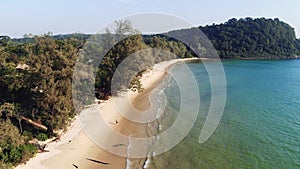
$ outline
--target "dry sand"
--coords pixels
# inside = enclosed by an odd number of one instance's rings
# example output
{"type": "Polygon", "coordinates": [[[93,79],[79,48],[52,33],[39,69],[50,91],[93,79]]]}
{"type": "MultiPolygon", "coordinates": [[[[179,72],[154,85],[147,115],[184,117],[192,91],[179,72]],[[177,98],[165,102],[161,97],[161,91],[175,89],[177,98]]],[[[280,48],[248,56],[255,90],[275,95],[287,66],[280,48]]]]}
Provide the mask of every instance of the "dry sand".
{"type": "MultiPolygon", "coordinates": [[[[75,169],[76,167],[86,169],[103,169],[107,168],[112,169],[125,169],[126,167],[127,159],[113,154],[107,151],[95,144],[81,127],[81,123],[77,116],[69,129],[61,137],[61,141],[49,143],[46,149],[50,151],[45,153],[40,153],[25,164],[20,165],[15,169],[75,169]],[[102,164],[88,159],[96,160],[107,164],[102,164]]],[[[92,112],[97,111],[101,114],[106,124],[113,128],[114,130],[126,135],[130,132],[131,136],[143,137],[147,137],[147,125],[143,123],[135,123],[121,116],[115,106],[115,98],[107,101],[99,105],[95,105],[85,110],[81,114],[89,116],[93,116],[96,114],[90,115],[92,112]]],[[[187,59],[177,59],[156,64],[152,69],[143,74],[141,81],[145,90],[141,93],[128,91],[128,95],[135,108],[139,110],[144,110],[148,109],[150,105],[149,100],[149,95],[154,87],[167,75],[166,71],[173,65],[180,62],[197,59],[195,58],[191,58],[187,59]]],[[[134,168],[140,168],[144,165],[145,159],[134,159],[134,168]]],[[[114,148],[119,148],[121,152],[126,150],[128,143],[122,143],[122,145],[114,148]]],[[[118,140],[114,143],[111,142],[106,144],[107,148],[112,148],[112,145],[119,144],[118,140]]],[[[101,132],[101,136],[111,134],[108,132],[101,132]]],[[[92,119],[93,117],[88,117],[92,119]]]]}

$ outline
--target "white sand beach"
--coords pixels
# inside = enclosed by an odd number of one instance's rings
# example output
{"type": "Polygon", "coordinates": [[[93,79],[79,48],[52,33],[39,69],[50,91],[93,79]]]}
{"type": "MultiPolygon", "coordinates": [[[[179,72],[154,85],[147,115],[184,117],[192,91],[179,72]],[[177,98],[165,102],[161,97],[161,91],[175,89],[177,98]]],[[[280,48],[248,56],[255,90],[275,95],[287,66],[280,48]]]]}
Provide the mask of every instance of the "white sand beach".
{"type": "MultiPolygon", "coordinates": [[[[16,167],[16,169],[55,169],[59,168],[68,169],[80,168],[89,169],[103,168],[120,169],[125,169],[127,160],[125,157],[118,156],[105,150],[94,143],[82,128],[82,126],[78,116],[76,116],[74,121],[65,133],[61,137],[59,141],[49,143],[46,148],[49,152],[40,153],[25,164],[22,164],[16,167]]],[[[177,59],[156,64],[152,69],[143,74],[141,81],[145,90],[141,93],[129,91],[130,100],[135,107],[140,110],[146,110],[149,106],[149,99],[148,101],[149,94],[155,85],[157,85],[159,81],[167,75],[166,71],[174,64],[185,61],[199,59],[197,58],[189,58],[185,59],[177,59]]],[[[96,110],[100,112],[105,121],[106,125],[110,125],[115,130],[126,135],[130,130],[130,133],[137,133],[137,135],[144,135],[146,124],[140,123],[135,123],[127,119],[120,115],[115,107],[114,99],[111,99],[99,104],[95,104],[83,111],[83,114],[91,112],[96,110]]],[[[127,150],[122,144],[120,147],[120,151],[127,150]]],[[[101,132],[102,136],[106,134],[108,135],[111,133],[103,131],[105,132],[101,132]]],[[[144,161],[144,160],[138,164],[137,169],[144,161]]],[[[107,145],[113,145],[116,143],[107,143],[107,145]]]]}

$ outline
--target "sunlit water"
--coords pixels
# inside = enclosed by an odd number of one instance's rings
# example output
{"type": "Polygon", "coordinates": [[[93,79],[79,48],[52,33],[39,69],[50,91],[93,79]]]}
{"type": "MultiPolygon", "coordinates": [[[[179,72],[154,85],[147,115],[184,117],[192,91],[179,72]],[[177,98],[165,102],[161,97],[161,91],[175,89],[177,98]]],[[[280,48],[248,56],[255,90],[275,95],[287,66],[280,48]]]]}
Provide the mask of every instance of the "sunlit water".
{"type": "MultiPolygon", "coordinates": [[[[223,64],[226,75],[227,83],[227,100],[224,113],[221,121],[217,129],[209,140],[202,144],[198,142],[199,135],[204,123],[210,103],[210,86],[207,73],[203,65],[199,63],[188,63],[197,80],[201,97],[201,104],[197,120],[193,128],[184,140],[170,151],[155,157],[147,164],[147,168],[154,169],[187,169],[210,168],[214,169],[237,168],[277,168],[279,169],[300,168],[300,60],[285,60],[283,61],[224,61],[223,64]]],[[[177,111],[180,105],[180,93],[174,80],[169,80],[169,84],[164,93],[168,96],[168,104],[162,121],[161,122],[162,128],[173,121],[176,117],[177,111]]],[[[180,73],[182,66],[178,65],[171,70],[176,73],[180,73]]],[[[186,104],[193,104],[192,101],[186,104]]]]}

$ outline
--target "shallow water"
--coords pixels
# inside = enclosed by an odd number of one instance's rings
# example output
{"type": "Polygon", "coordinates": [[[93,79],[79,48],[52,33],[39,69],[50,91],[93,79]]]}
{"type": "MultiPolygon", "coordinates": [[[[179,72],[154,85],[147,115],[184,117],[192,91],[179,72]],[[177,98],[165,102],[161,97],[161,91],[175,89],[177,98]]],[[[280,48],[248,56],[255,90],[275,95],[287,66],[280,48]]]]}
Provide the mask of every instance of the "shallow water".
{"type": "MultiPolygon", "coordinates": [[[[198,117],[194,126],[185,139],[172,149],[163,154],[154,157],[147,165],[149,169],[179,169],[212,168],[216,169],[233,168],[300,168],[300,60],[285,60],[281,61],[222,61],[226,75],[227,85],[227,99],[224,113],[221,121],[217,129],[209,140],[202,144],[198,142],[199,134],[203,126],[211,100],[210,95],[210,86],[207,73],[203,65],[199,63],[192,63],[188,64],[196,78],[198,84],[201,97],[201,103],[198,117]]],[[[170,79],[168,87],[164,90],[168,100],[167,106],[164,113],[164,117],[160,121],[162,132],[176,119],[180,104],[180,92],[174,80],[170,79]]],[[[174,66],[172,71],[176,73],[181,73],[181,64],[174,66]]],[[[193,104],[192,100],[190,102],[184,104],[193,104]]]]}

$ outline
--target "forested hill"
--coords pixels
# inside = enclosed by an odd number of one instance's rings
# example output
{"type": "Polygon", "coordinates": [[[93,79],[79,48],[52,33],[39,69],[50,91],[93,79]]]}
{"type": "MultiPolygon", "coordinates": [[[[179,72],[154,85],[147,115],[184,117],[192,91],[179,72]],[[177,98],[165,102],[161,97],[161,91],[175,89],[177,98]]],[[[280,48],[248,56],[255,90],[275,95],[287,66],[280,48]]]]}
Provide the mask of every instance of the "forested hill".
{"type": "Polygon", "coordinates": [[[254,19],[247,17],[249,18],[240,19],[238,20],[234,18],[227,21],[227,22],[217,25],[215,24],[203,27],[201,26],[198,28],[203,31],[212,43],[217,50],[221,58],[251,59],[280,59],[293,58],[299,56],[300,44],[300,40],[297,40],[296,38],[294,29],[288,24],[283,22],[278,19],[272,19],[260,18],[254,19]]]}
{"type": "MultiPolygon", "coordinates": [[[[300,39],[297,39],[293,28],[288,24],[282,21],[277,18],[275,19],[257,18],[255,19],[248,17],[246,18],[237,19],[233,18],[224,23],[204,26],[200,26],[198,27],[208,38],[212,43],[221,58],[228,59],[286,59],[299,57],[300,53],[300,39]]],[[[76,34],[58,35],[52,36],[53,39],[62,40],[71,38],[81,40],[86,40],[92,35],[84,34],[76,34]]],[[[190,35],[191,30],[196,28],[190,28],[192,29],[175,30],[170,32],[175,34],[178,36],[198,36],[194,34],[190,35]]],[[[25,38],[15,39],[11,39],[15,42],[21,43],[34,41],[26,36],[25,38]]],[[[143,35],[144,39],[146,43],[149,42],[149,38],[152,39],[160,36],[154,35],[143,35]]],[[[163,37],[163,41],[175,41],[167,37],[163,37]]],[[[192,40],[195,37],[191,37],[192,40]]]]}

